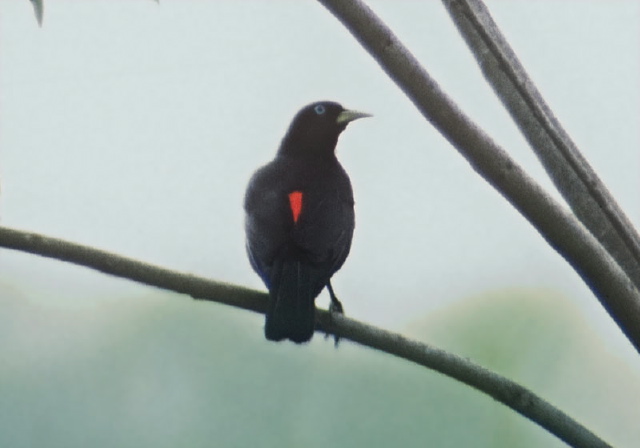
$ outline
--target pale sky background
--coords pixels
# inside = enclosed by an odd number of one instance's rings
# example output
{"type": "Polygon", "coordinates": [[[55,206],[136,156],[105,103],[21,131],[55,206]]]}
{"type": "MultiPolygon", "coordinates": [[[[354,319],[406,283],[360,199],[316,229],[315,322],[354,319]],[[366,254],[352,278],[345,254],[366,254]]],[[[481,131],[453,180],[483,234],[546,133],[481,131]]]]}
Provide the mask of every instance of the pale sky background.
{"type": "MultiPolygon", "coordinates": [[[[426,121],[333,16],[314,1],[265,2],[181,1],[46,1],[44,26],[39,29],[28,1],[0,0],[0,223],[87,244],[182,271],[262,289],[244,254],[242,198],[250,173],[272,157],[295,111],[309,102],[327,98],[376,116],[351,125],[339,142],[338,153],[355,186],[357,226],[351,255],[333,282],[349,316],[400,332],[417,317],[487,290],[515,287],[547,288],[569,296],[607,343],[639,369],[638,357],[574,271],[501,196],[488,186],[426,121]]],[[[640,225],[640,131],[640,3],[632,1],[547,1],[489,1],[491,13],[561,122],[635,224],[640,225]]],[[[553,188],[536,159],[485,82],[440,1],[379,1],[370,3],[461,107],[548,188],[553,188]]],[[[78,307],[148,293],[146,287],[62,263],[4,250],[0,251],[0,279],[46,307],[78,307]]]]}

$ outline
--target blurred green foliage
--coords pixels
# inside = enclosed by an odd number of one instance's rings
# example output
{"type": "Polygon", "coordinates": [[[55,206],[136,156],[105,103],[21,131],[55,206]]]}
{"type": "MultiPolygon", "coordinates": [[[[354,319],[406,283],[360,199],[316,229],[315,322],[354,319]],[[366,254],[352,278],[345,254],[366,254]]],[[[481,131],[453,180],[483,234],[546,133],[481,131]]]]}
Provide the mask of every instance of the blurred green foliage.
{"type": "MultiPolygon", "coordinates": [[[[31,303],[5,285],[0,285],[0,357],[0,446],[13,447],[240,447],[249,446],[272,447],[425,447],[551,447],[564,445],[540,428],[482,394],[441,375],[396,358],[344,342],[335,350],[332,342],[317,335],[308,346],[268,343],[262,337],[262,316],[161,292],[145,297],[87,303],[87,307],[50,308],[31,303]]],[[[413,323],[406,332],[474,360],[526,385],[566,411],[610,441],[625,447],[640,436],[630,406],[640,398],[639,384],[627,365],[606,351],[569,302],[549,292],[513,290],[494,293],[470,299],[413,323]]]]}

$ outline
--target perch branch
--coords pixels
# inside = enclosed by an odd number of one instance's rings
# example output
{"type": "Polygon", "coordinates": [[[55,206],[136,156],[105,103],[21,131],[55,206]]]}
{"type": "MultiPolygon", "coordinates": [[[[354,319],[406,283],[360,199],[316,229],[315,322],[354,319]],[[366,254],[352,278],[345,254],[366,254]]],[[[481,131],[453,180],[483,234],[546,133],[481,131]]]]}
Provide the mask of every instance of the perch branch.
{"type": "MultiPolygon", "coordinates": [[[[339,315],[330,316],[327,311],[318,310],[319,330],[413,362],[446,375],[485,393],[538,424],[574,447],[606,447],[610,446],[586,428],[558,409],[519,384],[475,364],[466,359],[431,346],[339,315]]],[[[87,246],[34,233],[25,232],[0,226],[0,247],[21,251],[80,265],[108,274],[128,279],[148,285],[189,295],[196,299],[207,300],[261,313],[266,311],[267,297],[265,293],[234,285],[174,271],[87,246]]]]}

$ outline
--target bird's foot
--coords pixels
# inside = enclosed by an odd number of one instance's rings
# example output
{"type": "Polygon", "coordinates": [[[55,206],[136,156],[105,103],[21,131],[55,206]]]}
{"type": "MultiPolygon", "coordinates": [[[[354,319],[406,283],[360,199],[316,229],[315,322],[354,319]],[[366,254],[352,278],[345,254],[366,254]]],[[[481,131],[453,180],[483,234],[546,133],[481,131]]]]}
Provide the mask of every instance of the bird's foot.
{"type": "MultiPolygon", "coordinates": [[[[331,300],[328,310],[329,312],[329,321],[332,323],[335,315],[344,315],[344,309],[342,304],[335,295],[332,288],[329,285],[329,289],[331,300]]],[[[334,334],[334,346],[337,348],[339,344],[340,337],[334,334]]],[[[326,332],[325,339],[331,335],[326,332]]]]}
{"type": "Polygon", "coordinates": [[[331,314],[331,315],[338,314],[344,315],[344,311],[342,303],[337,299],[338,298],[333,297],[328,309],[331,314]]]}

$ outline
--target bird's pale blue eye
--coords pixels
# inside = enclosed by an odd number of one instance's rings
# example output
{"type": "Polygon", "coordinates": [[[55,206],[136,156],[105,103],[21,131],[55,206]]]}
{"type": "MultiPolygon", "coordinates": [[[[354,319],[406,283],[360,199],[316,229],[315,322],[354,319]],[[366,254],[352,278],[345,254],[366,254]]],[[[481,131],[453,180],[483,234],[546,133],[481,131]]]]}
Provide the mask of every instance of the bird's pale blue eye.
{"type": "Polygon", "coordinates": [[[323,105],[319,104],[314,107],[314,112],[315,110],[316,114],[321,115],[325,113],[325,108],[323,105]]]}

